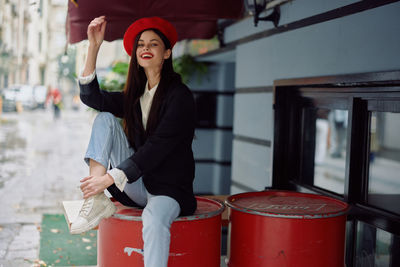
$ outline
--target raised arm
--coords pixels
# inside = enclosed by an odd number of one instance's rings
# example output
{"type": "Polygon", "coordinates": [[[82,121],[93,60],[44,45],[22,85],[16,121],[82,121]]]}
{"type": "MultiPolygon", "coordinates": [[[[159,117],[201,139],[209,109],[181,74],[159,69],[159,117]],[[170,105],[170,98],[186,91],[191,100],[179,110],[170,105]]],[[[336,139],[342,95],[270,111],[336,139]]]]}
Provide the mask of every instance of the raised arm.
{"type": "Polygon", "coordinates": [[[123,96],[121,92],[109,92],[101,90],[100,89],[98,82],[95,76],[96,63],[99,50],[104,38],[107,21],[105,20],[105,16],[95,18],[91,21],[88,27],[87,32],[89,43],[88,51],[84,68],[80,78],[79,77],[80,95],[81,99],[86,105],[99,111],[105,111],[110,112],[116,116],[121,117],[123,116],[123,96]]]}
{"type": "Polygon", "coordinates": [[[88,52],[82,76],[87,76],[91,74],[95,71],[97,58],[98,53],[101,45],[104,39],[105,30],[107,22],[104,15],[96,18],[91,21],[88,27],[87,32],[89,43],[88,52]]]}

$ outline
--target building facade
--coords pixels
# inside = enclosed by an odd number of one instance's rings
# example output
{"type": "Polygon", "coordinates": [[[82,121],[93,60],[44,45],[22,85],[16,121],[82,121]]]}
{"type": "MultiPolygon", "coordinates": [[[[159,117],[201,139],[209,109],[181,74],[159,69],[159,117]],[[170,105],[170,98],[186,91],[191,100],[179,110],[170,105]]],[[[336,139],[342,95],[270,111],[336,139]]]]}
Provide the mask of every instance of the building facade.
{"type": "Polygon", "coordinates": [[[5,88],[13,84],[48,85],[64,87],[67,92],[73,85],[72,83],[60,78],[59,62],[61,57],[67,50],[67,44],[65,30],[65,25],[67,10],[67,2],[56,0],[41,0],[32,2],[21,0],[0,0],[0,6],[1,10],[0,15],[0,50],[1,54],[0,63],[0,87],[5,88]]]}
{"type": "MultiPolygon", "coordinates": [[[[234,88],[233,101],[232,148],[230,186],[230,194],[274,188],[290,188],[281,186],[274,167],[280,166],[273,147],[278,135],[287,136],[291,134],[277,131],[275,90],[282,90],[298,80],[316,86],[323,76],[350,82],[348,75],[355,75],[354,83],[358,86],[362,85],[363,77],[380,74],[392,77],[383,84],[394,85],[400,78],[398,72],[400,68],[400,1],[331,1],[297,0],[280,4],[280,20],[276,28],[271,21],[259,21],[255,28],[253,16],[249,14],[242,19],[224,28],[223,39],[224,46],[217,50],[197,57],[198,60],[212,62],[216,68],[212,72],[217,73],[229,65],[233,67],[229,77],[234,88]]],[[[315,131],[311,153],[302,155],[301,160],[309,157],[311,181],[309,185],[294,187],[303,191],[327,194],[365,208],[364,219],[351,215],[348,228],[350,238],[345,246],[352,251],[347,251],[347,266],[398,266],[399,236],[397,224],[400,212],[391,205],[387,206],[373,202],[371,197],[379,196],[379,202],[390,196],[398,202],[400,194],[400,180],[398,174],[400,163],[399,137],[393,127],[398,126],[400,121],[399,111],[395,108],[376,108],[369,106],[368,120],[368,150],[363,177],[368,186],[347,184],[352,180],[348,160],[352,140],[349,135],[350,123],[357,119],[347,103],[338,101],[334,104],[313,96],[308,91],[297,86],[299,92],[318,103],[312,126],[315,131]],[[349,194],[353,187],[364,187],[363,195],[368,201],[349,194]],[[337,154],[333,151],[335,146],[342,147],[337,154]],[[317,140],[322,140],[319,146],[317,140]]],[[[300,139],[287,139],[288,146],[302,142],[308,132],[306,127],[300,139]]],[[[297,163],[293,161],[292,165],[285,165],[287,172],[292,168],[296,169],[297,163]]],[[[378,84],[384,81],[371,81],[367,78],[369,84],[378,84]]],[[[341,86],[339,82],[324,87],[341,86]]],[[[393,100],[396,94],[391,94],[387,99],[393,100]]],[[[262,15],[270,14],[273,9],[265,11],[262,15]]],[[[279,140],[279,150],[285,141],[279,140]]],[[[326,88],[317,94],[326,94],[326,88]]],[[[305,173],[292,173],[299,176],[305,173]]],[[[360,155],[352,158],[364,158],[360,155]]]]}

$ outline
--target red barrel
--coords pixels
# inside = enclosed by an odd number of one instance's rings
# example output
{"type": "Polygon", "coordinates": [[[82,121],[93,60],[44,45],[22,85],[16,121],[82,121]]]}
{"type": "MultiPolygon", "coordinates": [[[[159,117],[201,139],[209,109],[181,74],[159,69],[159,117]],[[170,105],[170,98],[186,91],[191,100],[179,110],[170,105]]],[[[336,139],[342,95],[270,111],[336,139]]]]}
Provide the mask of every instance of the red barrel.
{"type": "Polygon", "coordinates": [[[264,191],[238,194],[230,196],[226,201],[229,212],[228,267],[258,266],[263,267],[316,267],[320,266],[327,267],[344,267],[346,213],[348,209],[348,204],[332,198],[318,195],[284,191],[264,191]]]}
{"type": "MultiPolygon", "coordinates": [[[[197,209],[194,215],[183,217],[178,217],[171,226],[171,236],[170,251],[168,263],[168,267],[220,267],[221,219],[221,214],[224,209],[223,203],[213,200],[201,197],[196,197],[197,201],[197,209]]],[[[126,207],[116,202],[118,209],[116,213],[111,217],[101,221],[98,231],[98,266],[104,267],[119,266],[117,267],[132,266],[138,267],[144,266],[143,257],[142,223],[141,216],[142,210],[140,209],[126,207]]]]}

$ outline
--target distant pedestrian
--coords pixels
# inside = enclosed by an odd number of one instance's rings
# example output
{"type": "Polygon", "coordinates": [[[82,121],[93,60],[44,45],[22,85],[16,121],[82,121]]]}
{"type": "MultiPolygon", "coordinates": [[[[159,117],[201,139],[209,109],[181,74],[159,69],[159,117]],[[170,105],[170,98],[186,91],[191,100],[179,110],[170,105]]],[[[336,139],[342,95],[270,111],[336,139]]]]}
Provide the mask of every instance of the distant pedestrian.
{"type": "Polygon", "coordinates": [[[62,97],[61,93],[58,88],[48,86],[48,90],[45,103],[46,103],[46,106],[51,100],[54,113],[54,119],[58,119],[60,116],[61,109],[62,103],[62,97]]]}
{"type": "Polygon", "coordinates": [[[333,158],[341,158],[343,153],[345,152],[346,144],[346,138],[348,119],[348,111],[344,110],[334,110],[329,113],[328,119],[330,126],[331,131],[330,138],[330,156],[333,158]]]}

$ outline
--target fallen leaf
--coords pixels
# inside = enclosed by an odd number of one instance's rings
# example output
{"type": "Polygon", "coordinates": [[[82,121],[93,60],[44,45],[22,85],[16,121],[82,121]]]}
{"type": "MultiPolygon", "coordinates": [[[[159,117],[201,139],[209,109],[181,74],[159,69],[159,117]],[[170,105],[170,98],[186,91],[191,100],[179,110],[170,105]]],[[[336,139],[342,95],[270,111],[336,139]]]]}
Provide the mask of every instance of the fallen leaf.
{"type": "Polygon", "coordinates": [[[96,235],[94,233],[90,233],[90,236],[93,237],[96,235]]]}
{"type": "Polygon", "coordinates": [[[82,241],[85,243],[89,243],[92,241],[90,239],[86,238],[82,238],[82,241]]]}
{"type": "Polygon", "coordinates": [[[58,259],[54,262],[57,263],[61,262],[60,261],[60,259],[58,259]]]}
{"type": "Polygon", "coordinates": [[[53,250],[53,254],[56,254],[58,251],[57,250],[53,250]]]}
{"type": "Polygon", "coordinates": [[[58,233],[61,231],[58,229],[51,229],[50,231],[53,233],[58,233]]]}
{"type": "Polygon", "coordinates": [[[38,264],[38,266],[47,266],[47,264],[42,260],[35,260],[35,264],[38,264]]]}
{"type": "Polygon", "coordinates": [[[93,247],[89,246],[88,246],[87,245],[86,250],[89,250],[93,247]]]}
{"type": "Polygon", "coordinates": [[[0,233],[3,229],[4,228],[0,226],[0,233]]]}

